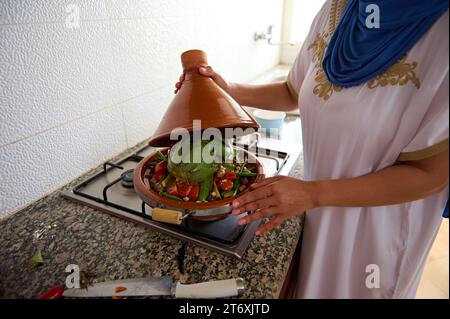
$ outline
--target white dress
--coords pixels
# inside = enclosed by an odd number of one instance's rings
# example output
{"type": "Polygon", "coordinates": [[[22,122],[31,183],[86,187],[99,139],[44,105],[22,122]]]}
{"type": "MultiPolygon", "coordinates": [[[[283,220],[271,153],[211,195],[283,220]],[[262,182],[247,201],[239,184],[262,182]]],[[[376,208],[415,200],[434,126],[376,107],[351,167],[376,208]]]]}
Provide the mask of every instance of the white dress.
{"type": "MultiPolygon", "coordinates": [[[[357,177],[375,172],[401,161],[422,159],[439,153],[448,148],[449,109],[448,48],[448,11],[444,13],[403,59],[381,75],[365,84],[350,88],[335,87],[328,82],[320,64],[328,42],[336,26],[343,8],[343,1],[331,0],[324,5],[312,24],[310,32],[289,74],[288,85],[291,91],[298,96],[303,135],[305,180],[337,179],[357,177]]],[[[444,191],[425,199],[398,205],[364,208],[321,207],[307,211],[302,246],[299,274],[299,281],[296,292],[296,298],[414,298],[426,258],[440,225],[448,193],[448,187],[444,191]]]]}

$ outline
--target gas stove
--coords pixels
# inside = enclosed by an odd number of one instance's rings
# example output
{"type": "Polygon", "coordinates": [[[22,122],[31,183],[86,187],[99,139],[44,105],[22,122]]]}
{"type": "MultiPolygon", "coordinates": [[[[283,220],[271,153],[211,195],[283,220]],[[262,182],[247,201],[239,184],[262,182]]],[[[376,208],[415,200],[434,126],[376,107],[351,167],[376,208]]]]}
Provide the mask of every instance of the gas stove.
{"type": "MultiPolygon", "coordinates": [[[[150,229],[179,239],[186,243],[191,243],[231,256],[241,259],[252,239],[256,230],[260,223],[256,222],[242,226],[237,224],[238,217],[231,215],[215,221],[202,221],[190,219],[184,219],[181,225],[167,224],[151,220],[152,208],[146,205],[136,193],[133,186],[133,170],[144,157],[156,150],[149,146],[145,146],[134,153],[115,162],[104,162],[102,171],[77,185],[71,190],[63,192],[62,196],[66,198],[91,207],[112,215],[144,226],[150,229]]],[[[258,144],[235,141],[235,145],[239,146],[253,153],[263,165],[266,177],[278,175],[287,175],[298,157],[286,152],[262,147],[258,144]]]]}

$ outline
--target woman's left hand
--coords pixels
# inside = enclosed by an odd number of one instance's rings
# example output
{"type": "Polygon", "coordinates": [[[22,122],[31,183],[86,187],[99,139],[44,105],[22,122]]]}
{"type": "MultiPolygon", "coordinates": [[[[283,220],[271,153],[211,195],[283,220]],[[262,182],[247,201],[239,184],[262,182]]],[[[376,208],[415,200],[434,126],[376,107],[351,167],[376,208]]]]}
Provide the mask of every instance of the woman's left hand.
{"type": "Polygon", "coordinates": [[[272,219],[257,229],[256,234],[259,235],[271,230],[279,225],[289,218],[303,212],[308,209],[315,207],[314,192],[314,184],[290,177],[282,176],[276,176],[251,185],[251,191],[244,194],[232,202],[233,209],[231,214],[235,215],[239,215],[245,212],[256,210],[257,211],[242,218],[238,221],[241,225],[268,217],[272,219]]]}

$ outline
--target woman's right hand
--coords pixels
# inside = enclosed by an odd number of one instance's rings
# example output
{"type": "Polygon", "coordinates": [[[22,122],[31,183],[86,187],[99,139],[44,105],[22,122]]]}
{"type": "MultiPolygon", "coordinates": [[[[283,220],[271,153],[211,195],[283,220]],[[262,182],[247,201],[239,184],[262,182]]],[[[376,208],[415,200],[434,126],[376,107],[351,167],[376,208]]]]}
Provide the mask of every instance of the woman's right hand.
{"type": "MultiPolygon", "coordinates": [[[[223,79],[223,77],[218,73],[213,70],[212,67],[208,66],[204,67],[203,66],[198,68],[198,73],[204,76],[212,78],[221,88],[229,94],[230,94],[230,90],[231,86],[230,83],[223,79]]],[[[175,84],[175,88],[176,88],[174,92],[176,94],[180,89],[184,80],[184,74],[182,74],[179,79],[179,80],[180,81],[175,84]]]]}

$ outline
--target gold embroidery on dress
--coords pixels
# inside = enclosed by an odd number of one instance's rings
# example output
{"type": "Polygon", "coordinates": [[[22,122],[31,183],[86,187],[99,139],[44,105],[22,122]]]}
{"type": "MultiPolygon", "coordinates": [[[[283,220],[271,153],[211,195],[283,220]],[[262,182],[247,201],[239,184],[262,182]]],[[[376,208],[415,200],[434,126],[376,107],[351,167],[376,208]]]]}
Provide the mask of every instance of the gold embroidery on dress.
{"type": "Polygon", "coordinates": [[[315,41],[308,47],[308,50],[312,49],[314,50],[313,57],[313,62],[317,70],[314,79],[317,84],[313,89],[313,93],[324,99],[325,101],[329,99],[334,91],[341,91],[342,87],[336,86],[330,82],[329,82],[323,69],[321,64],[327,47],[327,42],[325,41],[326,33],[324,34],[317,34],[315,41]]]}
{"type": "MultiPolygon", "coordinates": [[[[323,69],[322,63],[329,40],[335,31],[337,25],[341,17],[346,4],[348,0],[333,0],[330,9],[330,14],[328,28],[328,32],[318,33],[314,41],[308,48],[308,50],[313,50],[313,55],[312,60],[316,69],[314,80],[317,84],[313,89],[313,93],[326,101],[330,98],[334,91],[340,92],[343,88],[335,85],[329,82],[323,69]]],[[[407,55],[405,56],[385,71],[367,83],[368,89],[373,89],[377,87],[384,87],[388,85],[398,85],[402,86],[411,81],[418,90],[421,83],[414,72],[419,62],[406,63],[407,55]]]]}
{"type": "Polygon", "coordinates": [[[371,89],[375,88],[379,86],[383,87],[387,85],[398,85],[402,86],[406,84],[410,81],[414,84],[417,89],[419,89],[421,85],[420,79],[416,75],[414,71],[417,66],[418,62],[406,63],[407,55],[406,55],[398,62],[390,67],[384,72],[368,82],[368,88],[371,89]]]}

